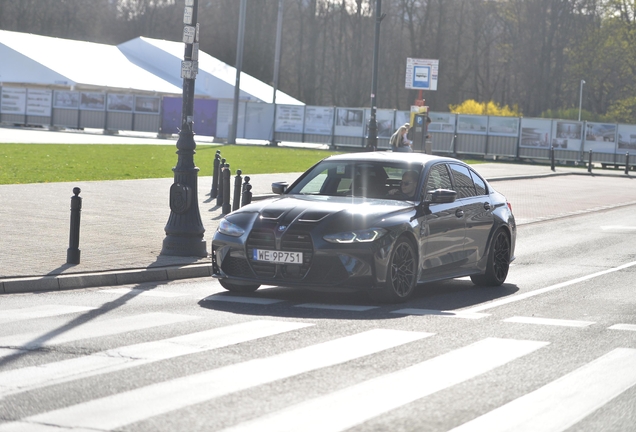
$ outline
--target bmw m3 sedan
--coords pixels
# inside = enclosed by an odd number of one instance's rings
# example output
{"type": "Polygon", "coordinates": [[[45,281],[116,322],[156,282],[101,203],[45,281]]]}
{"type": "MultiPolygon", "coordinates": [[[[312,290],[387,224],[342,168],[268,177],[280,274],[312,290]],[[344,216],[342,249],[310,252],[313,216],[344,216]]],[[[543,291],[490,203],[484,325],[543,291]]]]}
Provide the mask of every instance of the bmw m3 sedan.
{"type": "Polygon", "coordinates": [[[336,155],[324,159],[303,173],[292,185],[282,182],[271,184],[276,196],[249,204],[227,215],[221,220],[212,242],[213,274],[225,289],[235,292],[253,292],[263,285],[304,288],[329,291],[364,290],[377,302],[403,302],[411,298],[418,284],[469,276],[475,285],[498,286],[504,282],[515,253],[516,225],[511,206],[503,195],[498,192],[470,166],[457,159],[414,153],[370,152],[336,155]]]}

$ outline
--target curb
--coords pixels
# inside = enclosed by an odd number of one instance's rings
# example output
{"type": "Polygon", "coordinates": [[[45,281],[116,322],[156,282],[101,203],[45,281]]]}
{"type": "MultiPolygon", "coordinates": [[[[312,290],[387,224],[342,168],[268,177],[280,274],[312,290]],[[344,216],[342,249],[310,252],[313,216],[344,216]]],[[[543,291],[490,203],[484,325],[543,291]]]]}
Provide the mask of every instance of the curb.
{"type": "Polygon", "coordinates": [[[37,277],[15,278],[0,281],[0,293],[4,294],[38,292],[43,291],[56,291],[105,286],[123,285],[203,277],[212,276],[212,265],[209,263],[178,266],[115,270],[106,272],[73,274],[37,277]]]}

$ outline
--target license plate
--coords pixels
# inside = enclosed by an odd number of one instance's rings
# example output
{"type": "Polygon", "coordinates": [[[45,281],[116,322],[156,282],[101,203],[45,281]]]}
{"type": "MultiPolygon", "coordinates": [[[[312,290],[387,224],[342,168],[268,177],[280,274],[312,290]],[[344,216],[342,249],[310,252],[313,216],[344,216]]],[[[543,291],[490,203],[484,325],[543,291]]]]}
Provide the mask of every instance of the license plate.
{"type": "Polygon", "coordinates": [[[253,249],[253,259],[257,261],[263,261],[272,263],[289,264],[302,264],[303,260],[303,252],[290,252],[269,250],[265,250],[253,249]]]}

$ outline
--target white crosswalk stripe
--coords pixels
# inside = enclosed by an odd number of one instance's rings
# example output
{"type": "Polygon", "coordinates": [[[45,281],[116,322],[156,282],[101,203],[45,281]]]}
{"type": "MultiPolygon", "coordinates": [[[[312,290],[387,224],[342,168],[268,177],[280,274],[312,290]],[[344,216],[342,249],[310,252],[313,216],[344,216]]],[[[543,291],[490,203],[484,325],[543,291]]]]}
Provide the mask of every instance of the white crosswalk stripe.
{"type": "MultiPolygon", "coordinates": [[[[103,397],[78,399],[73,402],[34,411],[0,425],[0,432],[106,431],[123,428],[135,428],[131,425],[238,392],[366,357],[373,363],[376,355],[389,362],[395,359],[391,349],[431,337],[435,333],[382,329],[373,329],[272,355],[266,350],[267,356],[163,381],[103,397]]],[[[523,365],[536,357],[522,358],[548,345],[549,341],[486,338],[423,361],[364,380],[334,391],[321,384],[321,395],[295,404],[278,405],[277,412],[262,411],[248,421],[232,420],[222,426],[233,425],[224,432],[273,431],[342,431],[352,428],[418,401],[424,405],[439,392],[469,381],[509,363],[506,374],[517,371],[520,380],[527,371],[523,365]]],[[[314,323],[281,319],[256,319],[193,332],[169,338],[123,346],[59,361],[32,365],[27,360],[0,370],[0,402],[8,407],[17,398],[46,393],[51,385],[81,386],[81,380],[134,367],[163,367],[154,363],[281,335],[293,341],[302,341],[304,334],[314,323]]],[[[491,431],[535,431],[563,432],[636,385],[636,348],[617,348],[569,373],[489,412],[478,412],[473,419],[455,428],[452,432],[491,431]]],[[[0,337],[0,361],[33,349],[80,340],[104,337],[167,325],[187,328],[188,323],[202,317],[168,313],[148,313],[111,318],[107,316],[65,317],[61,325],[38,332],[31,332],[0,337]]],[[[12,320],[20,321],[87,312],[95,308],[55,305],[10,310],[12,320]]],[[[588,328],[593,322],[515,316],[503,322],[588,328]]],[[[489,314],[400,308],[395,314],[445,316],[478,320],[489,314]]],[[[292,307],[365,312],[371,306],[329,305],[306,303],[292,307]]],[[[608,329],[634,331],[634,324],[615,324],[608,329]]],[[[247,297],[220,295],[233,301],[247,297]]],[[[430,341],[432,346],[440,342],[438,337],[430,341]]]]}
{"type": "Polygon", "coordinates": [[[84,312],[96,309],[95,307],[60,305],[50,304],[52,305],[42,305],[26,308],[3,310],[0,316],[0,324],[30,319],[43,318],[63,315],[68,314],[84,312]]]}
{"type": "Polygon", "coordinates": [[[13,394],[49,385],[56,384],[72,380],[125,369],[162,360],[190,354],[198,353],[307,327],[313,325],[303,323],[259,320],[199,332],[157,341],[132,345],[58,362],[0,372],[0,398],[13,394]]]}
{"type": "Polygon", "coordinates": [[[623,392],[636,384],[636,349],[617,349],[539,389],[454,429],[453,432],[465,432],[478,431],[501,432],[505,431],[516,432],[530,431],[557,432],[566,430],[623,392]]]}
{"type": "MultiPolygon", "coordinates": [[[[29,423],[108,430],[125,426],[129,424],[228,394],[321,368],[332,366],[428,337],[433,335],[429,333],[377,329],[318,344],[266,358],[253,360],[149,386],[30,417],[21,422],[29,423]]],[[[0,432],[4,430],[0,425],[0,432]]]]}
{"type": "Polygon", "coordinates": [[[227,430],[232,432],[265,431],[342,431],[394,409],[479,375],[545,346],[547,342],[524,341],[489,338],[413,366],[292,407],[272,415],[236,426],[227,430]]]}
{"type": "Polygon", "coordinates": [[[26,333],[0,337],[0,346],[11,347],[22,349],[36,349],[42,347],[65,343],[83,339],[114,335],[135,330],[147,329],[159,326],[179,323],[196,319],[196,316],[164,313],[150,313],[146,314],[90,321],[71,328],[62,327],[42,332],[26,333]]]}

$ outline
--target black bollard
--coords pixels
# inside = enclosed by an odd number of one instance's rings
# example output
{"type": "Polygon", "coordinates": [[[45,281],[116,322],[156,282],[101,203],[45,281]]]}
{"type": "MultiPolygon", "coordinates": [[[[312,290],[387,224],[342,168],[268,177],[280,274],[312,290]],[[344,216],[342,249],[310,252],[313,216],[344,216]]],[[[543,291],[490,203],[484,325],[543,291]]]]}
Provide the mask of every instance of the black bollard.
{"type": "Polygon", "coordinates": [[[221,154],[220,150],[217,150],[215,156],[213,164],[213,174],[211,190],[210,195],[212,199],[216,198],[218,194],[218,190],[219,174],[220,166],[221,154]]]}
{"type": "Polygon", "coordinates": [[[226,159],[220,159],[219,170],[218,186],[216,200],[217,198],[216,205],[220,207],[223,203],[223,190],[224,192],[223,183],[223,172],[225,168],[225,165],[226,159]]]}
{"type": "Polygon", "coordinates": [[[237,169],[235,178],[234,183],[233,200],[232,205],[232,211],[237,210],[240,206],[241,190],[242,178],[241,173],[242,175],[242,169],[237,169]]]}
{"type": "Polygon", "coordinates": [[[590,173],[592,172],[592,168],[593,164],[592,165],[593,151],[591,150],[589,150],[589,155],[588,168],[588,172],[590,173]]]}
{"type": "Polygon", "coordinates": [[[629,152],[627,152],[625,156],[626,157],[625,164],[625,169],[624,173],[627,174],[629,174],[630,167],[629,164],[629,152]]]}
{"type": "Polygon", "coordinates": [[[244,178],[244,182],[242,188],[242,201],[241,206],[244,206],[251,203],[252,195],[251,191],[252,187],[252,185],[248,183],[250,182],[250,178],[249,176],[245,176],[244,178]]]}
{"type": "Polygon", "coordinates": [[[81,190],[78,186],[73,189],[74,196],[71,199],[71,207],[70,209],[71,213],[70,224],[69,247],[67,250],[67,264],[79,264],[81,252],[79,249],[80,221],[82,203],[82,199],[79,195],[81,190]]]}
{"type": "Polygon", "coordinates": [[[554,146],[551,146],[550,150],[551,168],[552,171],[555,171],[555,153],[554,146]]]}
{"type": "Polygon", "coordinates": [[[230,183],[231,172],[229,164],[225,164],[225,168],[222,173],[223,179],[223,195],[222,214],[228,214],[231,212],[230,197],[230,183]]]}

